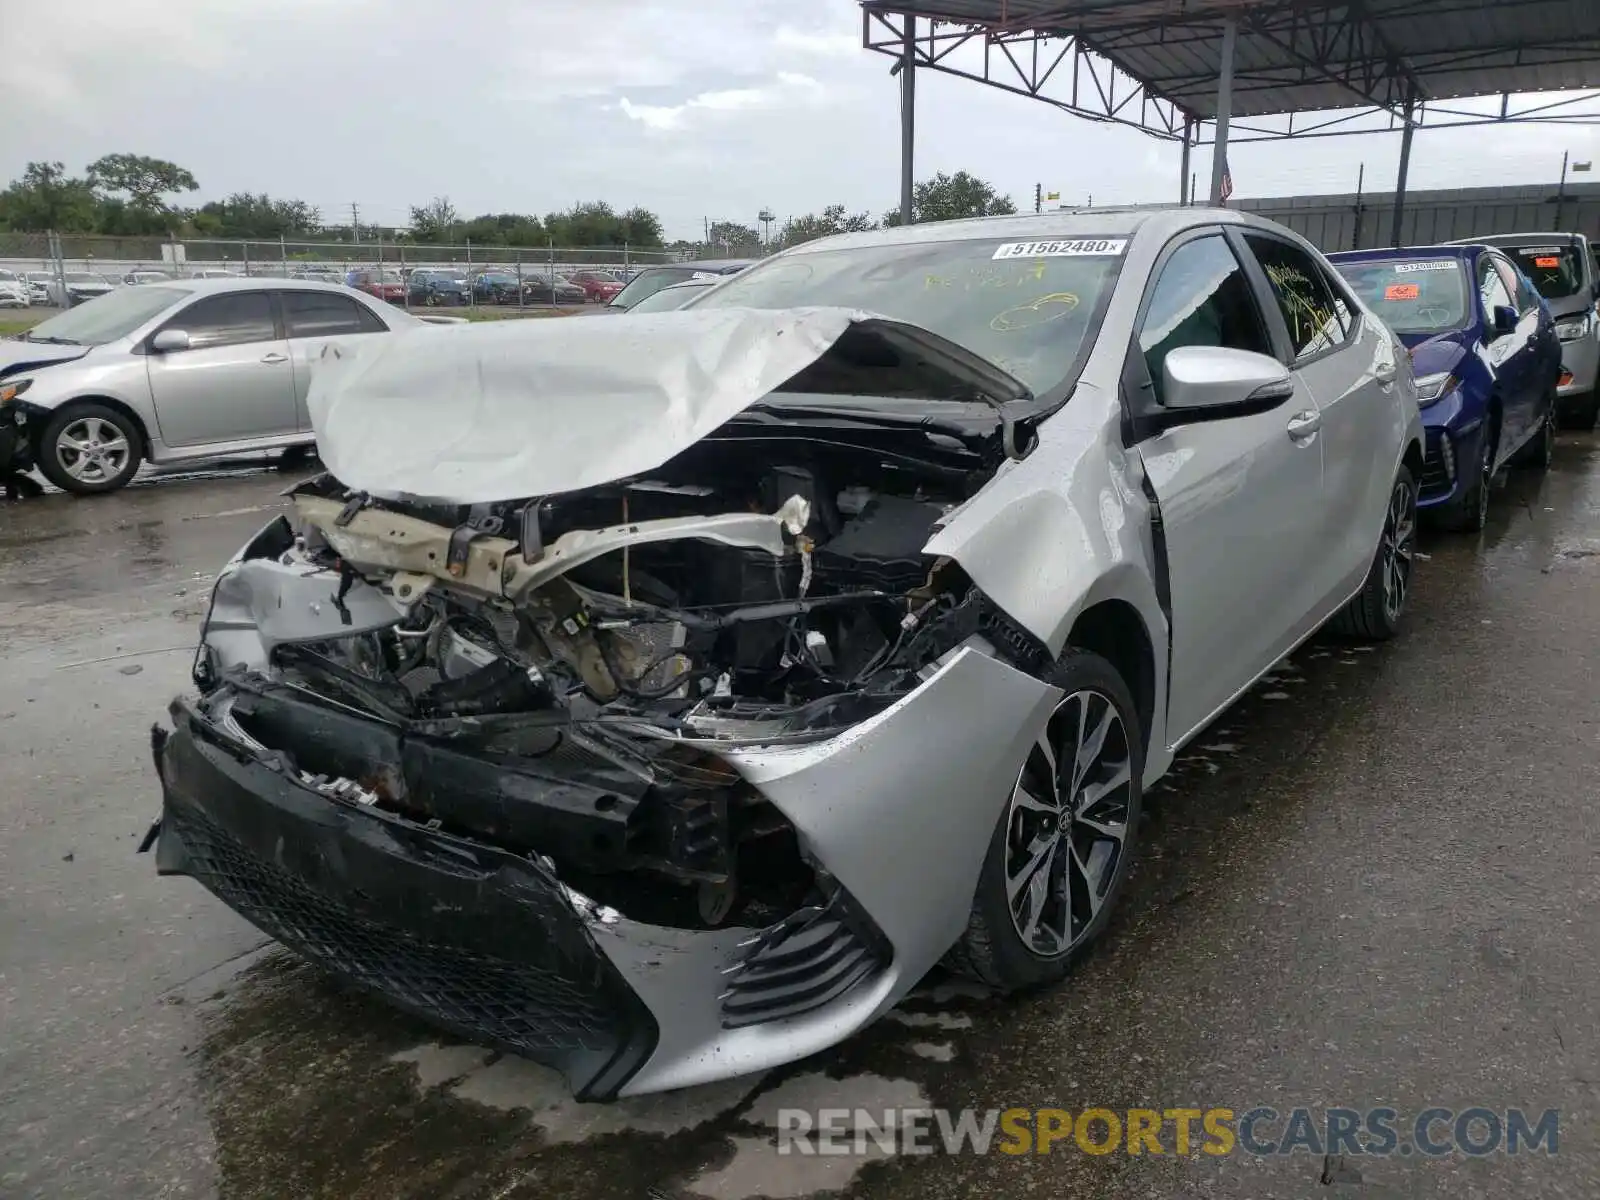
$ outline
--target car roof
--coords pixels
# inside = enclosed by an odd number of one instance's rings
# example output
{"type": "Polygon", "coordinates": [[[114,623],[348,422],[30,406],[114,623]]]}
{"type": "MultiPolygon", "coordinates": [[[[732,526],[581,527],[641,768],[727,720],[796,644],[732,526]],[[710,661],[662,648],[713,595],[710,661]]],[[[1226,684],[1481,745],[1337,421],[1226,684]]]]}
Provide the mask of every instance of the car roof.
{"type": "Polygon", "coordinates": [[[177,280],[172,281],[172,286],[180,287],[198,294],[211,294],[271,290],[291,290],[322,291],[348,295],[352,290],[341,284],[324,283],[318,281],[276,277],[235,277],[224,279],[220,278],[177,280]]]}
{"type": "Polygon", "coordinates": [[[1326,255],[1329,260],[1335,262],[1365,260],[1410,259],[1429,256],[1441,258],[1465,258],[1473,256],[1477,252],[1487,248],[1479,243],[1442,243],[1432,245],[1395,248],[1375,248],[1362,250],[1333,252],[1326,255]]]}
{"type": "Polygon", "coordinates": [[[1041,213],[955,219],[835,235],[808,242],[783,253],[796,255],[825,250],[992,239],[999,241],[1031,241],[1069,237],[1131,236],[1147,230],[1163,240],[1190,228],[1222,224],[1239,225],[1295,235],[1280,224],[1241,210],[1206,206],[1138,206],[1082,208],[1041,213]]]}
{"type": "Polygon", "coordinates": [[[1571,232],[1552,231],[1524,233],[1493,234],[1447,243],[1452,245],[1465,244],[1477,244],[1494,246],[1502,248],[1513,248],[1518,246],[1556,242],[1567,242],[1575,245],[1586,242],[1584,235],[1571,232]]]}

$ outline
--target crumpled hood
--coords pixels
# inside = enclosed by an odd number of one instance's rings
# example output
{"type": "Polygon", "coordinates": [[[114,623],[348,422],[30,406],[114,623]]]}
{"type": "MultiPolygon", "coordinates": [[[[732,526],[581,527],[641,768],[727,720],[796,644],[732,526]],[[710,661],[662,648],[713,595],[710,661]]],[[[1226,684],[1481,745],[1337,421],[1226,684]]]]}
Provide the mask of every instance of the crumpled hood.
{"type": "Polygon", "coordinates": [[[20,374],[30,369],[58,364],[83,357],[91,347],[20,341],[0,340],[0,377],[20,374]]]}
{"type": "Polygon", "coordinates": [[[391,499],[408,496],[468,504],[574,491],[653,470],[823,357],[851,329],[888,355],[914,355],[919,369],[977,390],[997,404],[1028,396],[1024,386],[984,360],[926,330],[847,309],[818,307],[784,310],[696,309],[637,315],[626,321],[562,320],[498,322],[370,339],[353,355],[323,358],[316,367],[308,400],[320,456],[333,475],[348,487],[391,499]]]}

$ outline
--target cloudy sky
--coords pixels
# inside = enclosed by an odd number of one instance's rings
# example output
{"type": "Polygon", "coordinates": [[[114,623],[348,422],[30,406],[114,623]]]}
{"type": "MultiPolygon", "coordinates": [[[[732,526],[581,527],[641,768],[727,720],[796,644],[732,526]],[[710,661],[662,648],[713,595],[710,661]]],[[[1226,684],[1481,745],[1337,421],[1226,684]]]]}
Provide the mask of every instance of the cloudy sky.
{"type": "MultiPolygon", "coordinates": [[[[364,219],[403,223],[410,205],[446,194],[463,214],[505,210],[541,213],[590,198],[651,208],[664,218],[669,238],[697,236],[704,218],[754,222],[763,206],[783,217],[838,203],[879,213],[898,201],[898,103],[888,58],[860,49],[860,15],[853,0],[277,0],[268,5],[229,0],[0,0],[0,45],[6,45],[6,119],[0,122],[0,180],[14,178],[30,159],[60,159],[75,171],[105,152],[132,151],[175,160],[198,176],[202,201],[242,190],[306,199],[332,220],[358,201],[364,219]]],[[[967,168],[1027,206],[1036,180],[1068,200],[1103,203],[1176,199],[1179,150],[1130,130],[1077,120],[1042,104],[925,71],[918,79],[918,175],[967,168]]],[[[1589,159],[1600,146],[1591,129],[1536,127],[1429,132],[1415,141],[1412,187],[1555,182],[1564,148],[1589,159]]],[[[1363,161],[1370,190],[1391,186],[1398,154],[1397,134],[1236,147],[1231,156],[1238,196],[1351,190],[1363,161]]],[[[1193,164],[1207,178],[1204,151],[1193,164]]]]}

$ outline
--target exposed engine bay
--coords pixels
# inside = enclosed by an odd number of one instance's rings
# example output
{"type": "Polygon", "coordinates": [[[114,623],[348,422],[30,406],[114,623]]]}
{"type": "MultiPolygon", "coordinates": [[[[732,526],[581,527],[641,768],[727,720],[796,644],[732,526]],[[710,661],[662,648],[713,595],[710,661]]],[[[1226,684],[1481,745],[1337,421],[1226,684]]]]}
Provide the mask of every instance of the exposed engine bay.
{"type": "Polygon", "coordinates": [[[937,419],[907,411],[870,419],[842,405],[786,404],[775,401],[738,417],[647,475],[559,495],[471,505],[372,499],[325,475],[293,490],[294,519],[269,527],[230,572],[266,563],[303,590],[276,600],[335,615],[344,634],[263,636],[264,662],[230,650],[225,573],[195,676],[213,716],[243,738],[285,758],[306,782],[343,798],[545,860],[570,888],[633,919],[683,928],[768,924],[815,900],[823,883],[787,821],[717,753],[721,747],[813,742],[834,736],[895,703],[961,647],[975,642],[1024,668],[1039,662],[1043,649],[985,599],[954,562],[921,553],[945,515],[980,489],[1005,460],[1012,430],[980,404],[937,419]]]}

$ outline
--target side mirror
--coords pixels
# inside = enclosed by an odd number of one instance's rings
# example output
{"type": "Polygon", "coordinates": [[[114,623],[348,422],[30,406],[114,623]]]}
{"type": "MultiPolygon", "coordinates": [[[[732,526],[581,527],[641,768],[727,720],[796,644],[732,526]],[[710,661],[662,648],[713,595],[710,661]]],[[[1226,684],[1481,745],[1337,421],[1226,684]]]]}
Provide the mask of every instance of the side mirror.
{"type": "Polygon", "coordinates": [[[1163,407],[1173,412],[1168,424],[1184,420],[1216,419],[1268,410],[1291,398],[1295,389],[1289,370],[1277,359],[1257,353],[1225,347],[1189,346],[1176,348],[1165,356],[1163,367],[1163,407]]]}
{"type": "Polygon", "coordinates": [[[1492,322],[1494,331],[1497,336],[1509,334],[1515,330],[1518,318],[1517,312],[1514,307],[1496,305],[1492,313],[1492,322]]]}
{"type": "Polygon", "coordinates": [[[163,329],[155,334],[150,344],[152,350],[159,353],[165,353],[188,350],[191,346],[191,339],[189,334],[186,330],[178,329],[163,329]]]}

